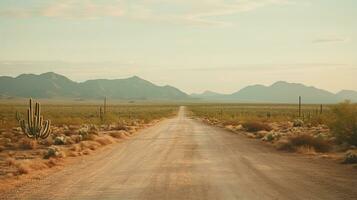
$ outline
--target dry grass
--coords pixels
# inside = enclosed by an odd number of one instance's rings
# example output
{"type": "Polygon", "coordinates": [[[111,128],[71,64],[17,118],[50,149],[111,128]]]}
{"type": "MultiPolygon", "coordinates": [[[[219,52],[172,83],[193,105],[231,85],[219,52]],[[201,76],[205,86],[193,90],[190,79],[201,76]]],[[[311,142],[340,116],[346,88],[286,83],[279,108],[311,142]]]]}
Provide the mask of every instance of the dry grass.
{"type": "MultiPolygon", "coordinates": [[[[242,121],[249,121],[272,122],[279,122],[292,121],[298,117],[298,110],[296,105],[290,104],[255,104],[233,103],[229,103],[217,104],[212,103],[208,104],[192,104],[187,106],[195,117],[203,118],[207,119],[211,121],[217,120],[221,123],[225,125],[234,125],[242,121]]],[[[312,105],[303,105],[302,114],[304,115],[304,119],[305,123],[324,124],[329,119],[331,111],[331,105],[324,105],[323,110],[322,116],[318,111],[320,105],[312,105]]]]}
{"type": "Polygon", "coordinates": [[[246,122],[241,125],[248,131],[251,132],[265,131],[271,131],[272,129],[269,125],[261,122],[257,122],[251,121],[250,122],[246,122]]]}
{"type": "Polygon", "coordinates": [[[107,136],[101,136],[103,137],[99,137],[94,140],[103,146],[110,144],[112,144],[114,141],[111,137],[107,136]]]}
{"type": "Polygon", "coordinates": [[[280,150],[293,151],[297,151],[301,148],[312,148],[317,152],[327,152],[331,149],[331,145],[326,141],[320,138],[316,138],[312,136],[308,135],[300,135],[291,137],[287,140],[278,142],[276,147],[280,150]]]}
{"type": "Polygon", "coordinates": [[[110,136],[118,139],[125,138],[126,138],[128,133],[124,131],[119,131],[117,132],[112,132],[111,131],[110,136]]]}
{"type": "MultiPolygon", "coordinates": [[[[162,104],[144,103],[146,104],[120,103],[122,104],[110,105],[107,106],[108,113],[106,117],[105,124],[135,124],[139,122],[148,122],[165,117],[171,116],[177,113],[178,105],[168,104],[162,104]]],[[[46,119],[51,119],[52,123],[57,126],[64,125],[98,124],[102,124],[98,112],[99,111],[98,107],[103,102],[98,102],[98,104],[88,103],[80,103],[66,102],[54,104],[44,102],[42,106],[42,113],[46,119]]],[[[19,103],[15,104],[12,102],[4,102],[3,100],[0,104],[0,129],[4,128],[9,129],[19,125],[18,124],[14,116],[15,112],[17,111],[24,115],[28,106],[26,101],[20,104],[19,103]]],[[[127,126],[119,126],[122,130],[126,130],[127,126]]]]}

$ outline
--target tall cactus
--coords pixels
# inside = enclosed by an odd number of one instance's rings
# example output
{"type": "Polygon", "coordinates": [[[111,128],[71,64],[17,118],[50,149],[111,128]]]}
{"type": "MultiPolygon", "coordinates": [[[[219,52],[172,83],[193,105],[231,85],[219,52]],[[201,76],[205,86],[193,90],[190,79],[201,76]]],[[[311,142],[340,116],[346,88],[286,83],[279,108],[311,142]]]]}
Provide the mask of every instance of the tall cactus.
{"type": "Polygon", "coordinates": [[[26,135],[27,137],[35,139],[43,139],[47,138],[50,134],[51,130],[50,129],[50,122],[49,120],[43,121],[43,117],[41,116],[40,105],[37,101],[35,104],[35,111],[33,108],[32,98],[29,101],[29,108],[27,114],[27,122],[26,124],[25,120],[20,120],[20,125],[22,130],[26,135]]]}

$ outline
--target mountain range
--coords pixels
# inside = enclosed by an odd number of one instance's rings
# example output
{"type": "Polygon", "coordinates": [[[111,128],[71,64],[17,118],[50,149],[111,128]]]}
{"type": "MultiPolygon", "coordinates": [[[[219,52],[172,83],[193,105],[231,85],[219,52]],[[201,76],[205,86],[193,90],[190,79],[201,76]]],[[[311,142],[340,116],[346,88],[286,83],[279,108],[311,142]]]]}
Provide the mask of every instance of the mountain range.
{"type": "Polygon", "coordinates": [[[350,90],[343,90],[335,94],[331,92],[313,87],[306,86],[302,84],[279,81],[269,86],[259,85],[248,86],[232,94],[224,94],[208,91],[198,94],[193,94],[189,95],[174,87],[170,86],[159,86],[136,76],[124,79],[116,79],[112,80],[104,79],[89,80],[84,82],[75,82],[62,75],[51,72],[38,75],[32,74],[23,74],[16,77],[0,76],[0,97],[5,98],[12,97],[55,98],[62,98],[73,99],[77,98],[88,99],[99,99],[105,97],[112,99],[131,100],[174,100],[207,101],[238,102],[265,103],[296,103],[299,95],[301,96],[304,103],[336,103],[348,99],[357,103],[357,92],[350,90]]]}
{"type": "Polygon", "coordinates": [[[148,81],[142,79],[136,76],[124,79],[109,80],[105,79],[89,80],[81,83],[75,82],[66,77],[52,72],[48,72],[40,75],[28,74],[23,74],[15,78],[4,76],[0,77],[0,95],[4,97],[22,97],[45,98],[72,98],[95,99],[106,97],[113,99],[120,99],[129,100],[133,99],[138,100],[180,100],[189,98],[189,95],[171,86],[158,86],[148,81]]]}
{"type": "Polygon", "coordinates": [[[213,101],[220,101],[241,102],[264,103],[264,102],[273,103],[295,103],[298,101],[298,97],[301,96],[304,103],[335,103],[340,102],[346,100],[350,100],[353,102],[357,102],[357,92],[350,90],[343,90],[335,94],[331,92],[313,87],[306,86],[302,84],[296,83],[290,83],[283,81],[279,81],[269,86],[257,85],[248,86],[234,93],[230,94],[221,94],[209,91],[205,91],[204,93],[200,94],[192,94],[193,97],[213,101]]]}

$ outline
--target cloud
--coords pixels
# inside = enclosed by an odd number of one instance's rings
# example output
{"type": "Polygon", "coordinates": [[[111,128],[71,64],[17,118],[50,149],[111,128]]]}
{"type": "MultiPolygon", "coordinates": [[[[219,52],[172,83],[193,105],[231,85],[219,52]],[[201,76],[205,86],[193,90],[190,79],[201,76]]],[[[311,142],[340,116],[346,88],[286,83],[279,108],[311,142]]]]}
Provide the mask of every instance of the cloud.
{"type": "Polygon", "coordinates": [[[40,15],[46,17],[51,17],[71,19],[94,19],[108,16],[115,17],[119,17],[123,15],[124,11],[120,2],[120,1],[110,4],[103,4],[93,3],[92,1],[86,0],[79,1],[77,0],[67,0],[63,1],[59,1],[48,6],[41,10],[40,15]]]}
{"type": "Polygon", "coordinates": [[[43,4],[23,8],[9,7],[0,8],[0,16],[14,18],[44,17],[66,19],[96,19],[106,17],[119,17],[134,20],[157,22],[196,25],[215,25],[224,26],[232,24],[218,17],[233,15],[242,12],[249,12],[264,7],[275,5],[281,5],[292,4],[291,0],[233,0],[229,1],[223,0],[141,0],[134,1],[132,0],[105,0],[101,1],[89,0],[63,0],[61,1],[49,1],[43,4]]]}
{"type": "Polygon", "coordinates": [[[312,43],[318,44],[325,43],[333,43],[346,42],[350,39],[349,38],[339,37],[332,36],[334,37],[326,37],[318,38],[312,41],[312,43]]]}

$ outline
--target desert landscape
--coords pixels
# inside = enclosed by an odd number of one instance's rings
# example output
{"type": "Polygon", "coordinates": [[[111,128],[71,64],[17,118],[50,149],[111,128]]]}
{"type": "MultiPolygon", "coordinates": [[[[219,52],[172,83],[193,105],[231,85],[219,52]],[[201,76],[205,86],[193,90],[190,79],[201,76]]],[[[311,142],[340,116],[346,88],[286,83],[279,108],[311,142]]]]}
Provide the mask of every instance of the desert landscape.
{"type": "Polygon", "coordinates": [[[357,1],[317,0],[192,0],[188,1],[138,0],[28,0],[24,1],[0,0],[0,200],[218,200],[357,200],[357,25],[357,1]]]}

